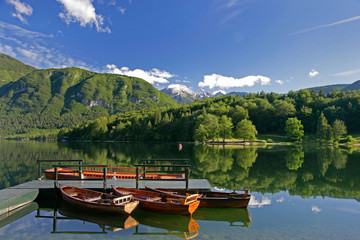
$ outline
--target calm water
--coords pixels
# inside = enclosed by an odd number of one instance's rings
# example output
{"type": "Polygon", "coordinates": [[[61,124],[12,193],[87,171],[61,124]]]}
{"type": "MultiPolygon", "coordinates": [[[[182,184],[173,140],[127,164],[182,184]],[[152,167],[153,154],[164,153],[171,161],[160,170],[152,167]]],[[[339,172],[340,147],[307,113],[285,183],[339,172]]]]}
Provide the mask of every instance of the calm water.
{"type": "MultiPolygon", "coordinates": [[[[45,203],[35,203],[18,213],[24,216],[10,223],[6,222],[0,218],[0,239],[100,239],[126,238],[135,239],[179,239],[183,238],[206,239],[360,239],[360,150],[355,148],[274,146],[270,147],[210,146],[183,144],[183,150],[179,152],[176,144],[144,144],[124,143],[92,144],[88,143],[72,144],[33,142],[0,142],[0,189],[19,184],[37,178],[36,159],[84,159],[86,163],[105,164],[112,166],[132,166],[144,158],[191,158],[191,178],[207,178],[213,187],[228,189],[250,188],[253,196],[248,209],[198,209],[192,218],[181,216],[163,215],[137,210],[130,218],[115,216],[97,216],[78,213],[59,201],[56,205],[45,203]]],[[[42,167],[50,169],[50,165],[42,167]]]]}

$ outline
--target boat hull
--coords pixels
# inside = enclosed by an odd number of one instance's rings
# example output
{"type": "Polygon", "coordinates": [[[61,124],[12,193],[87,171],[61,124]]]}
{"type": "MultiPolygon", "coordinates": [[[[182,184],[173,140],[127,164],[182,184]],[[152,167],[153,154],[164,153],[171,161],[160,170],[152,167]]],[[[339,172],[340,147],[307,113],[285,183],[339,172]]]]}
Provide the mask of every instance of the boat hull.
{"type": "MultiPolygon", "coordinates": [[[[181,204],[181,201],[177,202],[173,199],[175,201],[168,201],[165,199],[163,194],[161,194],[149,191],[140,190],[125,188],[123,188],[112,186],[112,189],[115,195],[120,196],[127,194],[132,194],[136,200],[140,202],[140,207],[149,211],[160,213],[171,214],[192,215],[199,205],[200,201],[196,200],[188,204],[181,204]],[[154,201],[150,199],[154,199],[158,198],[159,200],[154,201]]],[[[182,199],[177,199],[180,200],[182,199]]]]}
{"type": "Polygon", "coordinates": [[[198,193],[202,195],[198,199],[200,203],[199,207],[212,208],[247,208],[249,202],[251,197],[251,195],[246,192],[242,194],[234,194],[225,192],[203,191],[191,190],[177,189],[151,188],[147,187],[148,190],[156,191],[160,193],[168,194],[170,196],[175,196],[179,197],[181,196],[184,198],[186,194],[191,194],[198,193]]]}
{"type": "MultiPolygon", "coordinates": [[[[137,201],[128,202],[121,205],[114,205],[104,202],[105,203],[92,202],[88,201],[72,196],[74,194],[82,194],[86,196],[95,198],[104,195],[104,193],[94,191],[85,189],[68,186],[60,186],[60,190],[63,200],[75,207],[76,207],[82,210],[100,213],[110,213],[129,214],[138,206],[139,202],[137,201]]],[[[110,199],[114,197],[109,194],[105,194],[110,199]]]]}

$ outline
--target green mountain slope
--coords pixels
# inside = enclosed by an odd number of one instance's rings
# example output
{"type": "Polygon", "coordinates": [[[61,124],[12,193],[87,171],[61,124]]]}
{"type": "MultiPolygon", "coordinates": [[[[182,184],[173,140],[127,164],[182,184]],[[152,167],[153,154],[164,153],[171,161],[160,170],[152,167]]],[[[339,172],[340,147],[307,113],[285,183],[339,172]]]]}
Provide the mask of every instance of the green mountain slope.
{"type": "Polygon", "coordinates": [[[360,80],[358,80],[342,89],[342,91],[346,91],[359,90],[360,88],[360,80]]]}
{"type": "Polygon", "coordinates": [[[30,72],[37,69],[33,67],[25,64],[9,56],[0,53],[0,86],[1,86],[9,82],[11,82],[17,80],[21,77],[30,72]]]}
{"type": "Polygon", "coordinates": [[[306,88],[309,90],[315,90],[316,92],[320,92],[320,90],[323,90],[324,94],[326,94],[333,91],[334,90],[339,90],[343,91],[343,89],[349,85],[351,84],[335,84],[333,85],[328,85],[316,87],[310,88],[306,88]]]}
{"type": "Polygon", "coordinates": [[[43,129],[56,129],[64,127],[72,127],[84,121],[117,113],[121,113],[129,111],[152,107],[162,107],[173,106],[177,104],[171,97],[159,91],[149,83],[141,79],[137,78],[113,74],[97,73],[77,68],[66,68],[64,69],[51,69],[35,70],[27,74],[16,81],[10,82],[0,87],[0,136],[12,134],[26,133],[34,130],[43,129]]]}

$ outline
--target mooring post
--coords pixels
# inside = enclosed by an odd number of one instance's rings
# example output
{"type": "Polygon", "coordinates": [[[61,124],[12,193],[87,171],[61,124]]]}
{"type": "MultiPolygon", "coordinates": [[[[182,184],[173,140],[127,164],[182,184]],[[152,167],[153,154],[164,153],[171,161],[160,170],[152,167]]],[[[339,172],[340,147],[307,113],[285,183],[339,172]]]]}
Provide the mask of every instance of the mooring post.
{"type": "Polygon", "coordinates": [[[106,181],[107,167],[103,167],[103,186],[104,190],[108,187],[106,186],[106,184],[107,186],[106,181]]]}
{"type": "Polygon", "coordinates": [[[140,167],[136,166],[136,189],[139,189],[139,168],[140,167]]]}
{"type": "Polygon", "coordinates": [[[189,185],[188,187],[189,183],[189,168],[187,167],[185,167],[185,177],[186,185],[186,189],[188,189],[189,185]]]}
{"type": "Polygon", "coordinates": [[[54,180],[55,178],[54,183],[54,188],[57,188],[58,186],[57,181],[58,183],[58,167],[55,167],[54,172],[55,176],[54,180]]]}
{"type": "Polygon", "coordinates": [[[41,163],[42,162],[38,161],[38,180],[41,180],[41,163]]]}
{"type": "Polygon", "coordinates": [[[146,161],[147,160],[143,161],[143,179],[146,179],[146,161]]]}

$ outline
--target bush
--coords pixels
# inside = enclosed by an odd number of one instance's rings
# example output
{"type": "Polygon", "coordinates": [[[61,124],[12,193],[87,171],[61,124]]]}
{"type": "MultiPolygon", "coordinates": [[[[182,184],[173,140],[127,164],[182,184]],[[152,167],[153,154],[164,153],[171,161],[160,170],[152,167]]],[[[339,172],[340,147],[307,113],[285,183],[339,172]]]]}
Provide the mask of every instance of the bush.
{"type": "Polygon", "coordinates": [[[266,142],[269,143],[273,143],[275,142],[271,139],[267,139],[266,142]]]}

